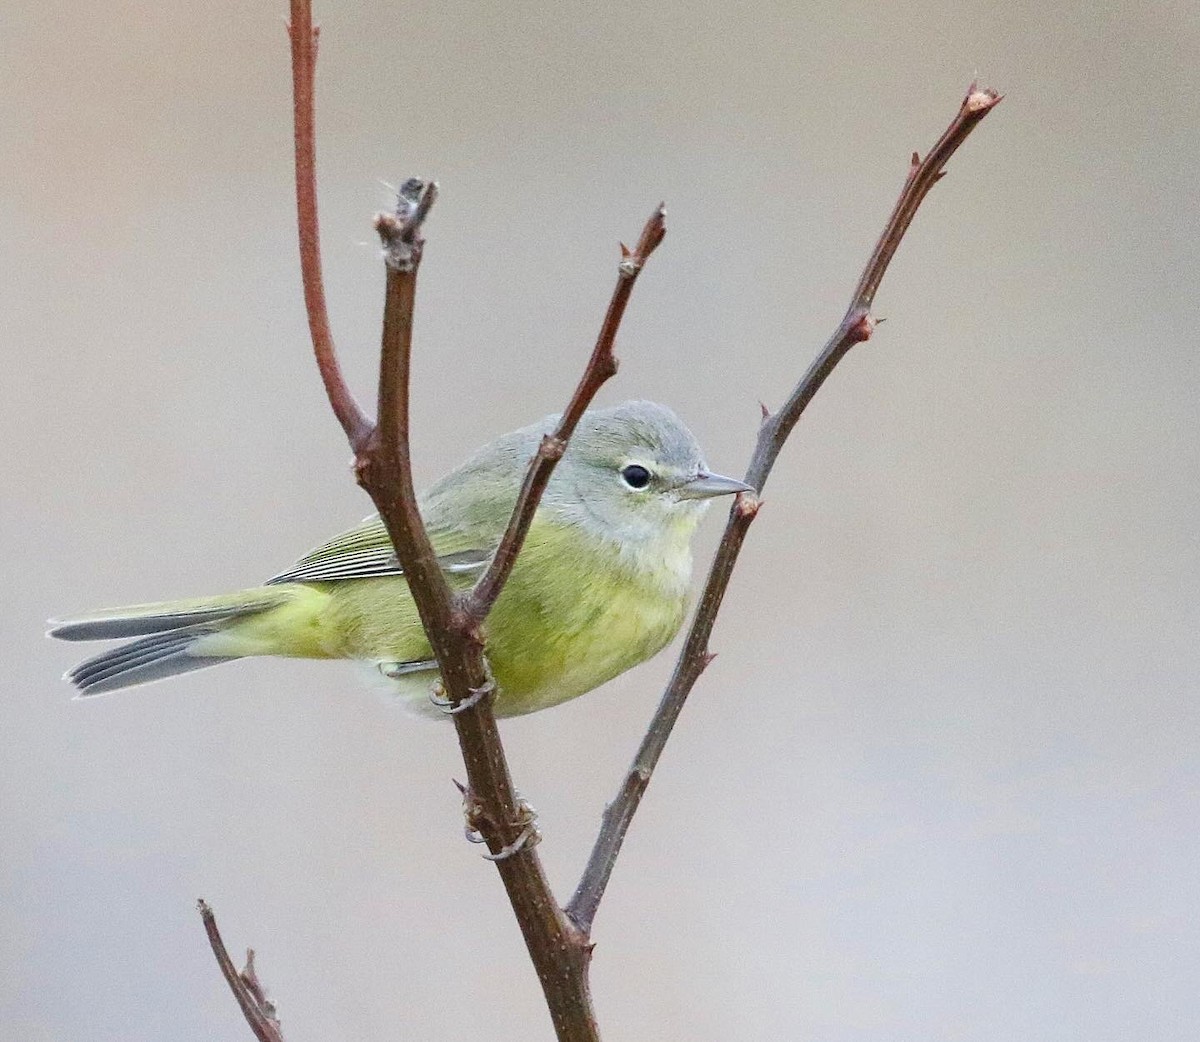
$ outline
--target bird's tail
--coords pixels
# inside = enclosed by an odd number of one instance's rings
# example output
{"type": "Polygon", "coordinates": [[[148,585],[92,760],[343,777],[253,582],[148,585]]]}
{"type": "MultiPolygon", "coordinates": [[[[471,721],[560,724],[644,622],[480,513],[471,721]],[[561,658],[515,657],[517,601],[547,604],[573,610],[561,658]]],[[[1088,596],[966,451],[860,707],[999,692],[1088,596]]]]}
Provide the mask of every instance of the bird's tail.
{"type": "Polygon", "coordinates": [[[89,696],[143,684],[253,654],[288,653],[259,638],[239,639],[238,624],[296,602],[304,594],[317,595],[312,588],[283,585],[210,598],[139,605],[111,609],[72,619],[51,622],[48,635],[60,639],[78,641],[139,637],[84,661],[64,676],[78,688],[81,696],[89,696]]]}

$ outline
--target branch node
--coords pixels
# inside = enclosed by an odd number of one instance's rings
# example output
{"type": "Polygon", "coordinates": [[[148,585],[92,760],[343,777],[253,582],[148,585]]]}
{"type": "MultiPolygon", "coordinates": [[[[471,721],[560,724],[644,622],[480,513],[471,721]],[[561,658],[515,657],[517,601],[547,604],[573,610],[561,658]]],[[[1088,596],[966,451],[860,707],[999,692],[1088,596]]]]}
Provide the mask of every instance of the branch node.
{"type": "Polygon", "coordinates": [[[552,434],[544,434],[539,447],[539,455],[545,460],[558,462],[563,457],[567,447],[567,441],[552,434]]]}
{"type": "Polygon", "coordinates": [[[743,519],[752,520],[760,510],[762,502],[753,492],[742,492],[737,494],[734,509],[738,517],[743,519]]]}
{"type": "Polygon", "coordinates": [[[864,311],[853,320],[847,331],[851,343],[860,343],[870,339],[878,322],[868,313],[864,311]]]}
{"type": "Polygon", "coordinates": [[[413,271],[419,263],[424,241],[420,233],[425,220],[438,195],[438,183],[411,177],[399,187],[394,213],[378,213],[373,222],[382,244],[385,264],[391,270],[405,273],[413,271]]]}

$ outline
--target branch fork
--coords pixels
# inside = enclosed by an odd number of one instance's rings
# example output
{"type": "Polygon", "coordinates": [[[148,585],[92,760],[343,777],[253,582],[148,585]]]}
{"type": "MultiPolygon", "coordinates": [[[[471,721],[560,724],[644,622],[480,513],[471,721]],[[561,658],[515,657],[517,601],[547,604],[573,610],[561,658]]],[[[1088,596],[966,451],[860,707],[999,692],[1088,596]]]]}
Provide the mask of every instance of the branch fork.
{"type": "Polygon", "coordinates": [[[210,945],[223,975],[247,1021],[259,1042],[284,1042],[275,1005],[268,998],[255,970],[253,949],[247,949],[245,966],[242,971],[237,971],[229,955],[216,923],[215,916],[211,908],[204,899],[199,899],[197,905],[210,945]]]}

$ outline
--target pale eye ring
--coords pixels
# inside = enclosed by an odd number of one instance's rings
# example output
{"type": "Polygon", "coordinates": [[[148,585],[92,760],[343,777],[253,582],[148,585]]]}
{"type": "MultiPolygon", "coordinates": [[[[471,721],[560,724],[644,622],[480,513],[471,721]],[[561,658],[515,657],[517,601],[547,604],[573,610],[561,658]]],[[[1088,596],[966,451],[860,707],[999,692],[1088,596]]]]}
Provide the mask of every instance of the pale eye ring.
{"type": "Polygon", "coordinates": [[[637,490],[645,489],[651,482],[651,472],[646,468],[638,464],[627,464],[620,472],[623,480],[628,487],[637,490]]]}

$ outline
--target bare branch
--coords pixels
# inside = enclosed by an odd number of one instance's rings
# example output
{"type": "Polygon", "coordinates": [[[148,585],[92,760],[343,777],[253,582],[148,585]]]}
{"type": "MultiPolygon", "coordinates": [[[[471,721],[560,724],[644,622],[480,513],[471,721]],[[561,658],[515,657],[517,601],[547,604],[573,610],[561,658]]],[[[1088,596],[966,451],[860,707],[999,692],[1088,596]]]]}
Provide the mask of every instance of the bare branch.
{"type": "Polygon", "coordinates": [[[354,451],[359,452],[371,433],[372,425],[355,400],[344,379],[337,356],[327,311],[321,266],[315,166],[315,118],[314,87],[319,35],[319,29],[312,25],[310,0],[290,0],[291,19],[287,27],[290,41],[293,84],[295,175],[301,269],[305,303],[316,362],[331,406],[354,451]]]}
{"type": "MultiPolygon", "coordinates": [[[[395,213],[377,215],[375,225],[384,246],[387,272],[378,391],[378,425],[356,460],[356,476],[375,502],[385,522],[439,661],[455,657],[458,642],[449,640],[453,609],[452,595],[420,517],[413,481],[409,436],[410,363],[417,278],[424,244],[420,229],[436,195],[436,185],[411,179],[401,188],[395,213]]],[[[451,692],[467,687],[459,669],[442,679],[451,692]]]]}
{"type": "Polygon", "coordinates": [[[665,208],[661,203],[647,221],[635,250],[631,252],[622,243],[617,282],[592,354],[572,397],[554,432],[544,436],[528,468],[512,516],[488,568],[472,590],[467,605],[468,613],[480,622],[487,615],[507,580],[526,536],[545,488],[577,425],[602,385],[616,373],[619,363],[613,352],[616,336],[635,282],[646,261],[665,237],[665,208]]]}
{"type": "Polygon", "coordinates": [[[598,1042],[587,979],[590,946],[558,906],[530,838],[533,823],[516,794],[492,709],[491,680],[485,658],[480,620],[471,615],[449,589],[420,516],[413,484],[409,440],[409,383],[416,282],[423,250],[420,227],[433,202],[433,186],[410,180],[402,190],[396,214],[380,216],[375,222],[384,244],[387,276],[379,383],[379,424],[356,459],[356,475],[375,503],[386,526],[437,661],[467,771],[470,826],[489,845],[543,988],[558,1037],[565,1042],[598,1042]]]}
{"type": "MultiPolygon", "coordinates": [[[[600,831],[579,884],[567,908],[567,914],[585,934],[589,933],[626,833],[690,691],[712,657],[707,644],[745,536],[759,508],[758,497],[742,493],[732,507],[726,529],[707,578],[700,602],[670,681],[616,798],[605,810],[600,831]]],[[[765,408],[756,448],[744,480],[761,492],[784,443],[810,401],[850,347],[869,338],[877,324],[869,311],[883,276],[922,200],[944,173],[945,164],[978,123],[1002,98],[990,89],[979,90],[973,83],[952,122],[923,160],[914,153],[908,175],[895,208],[862,273],[842,321],[783,406],[775,415],[765,408]]]]}
{"type": "Polygon", "coordinates": [[[254,967],[254,951],[248,948],[245,968],[240,973],[236,970],[223,942],[213,913],[206,901],[200,899],[197,904],[211,948],[223,975],[250,1026],[259,1042],[284,1042],[275,1007],[266,997],[254,967]]]}

